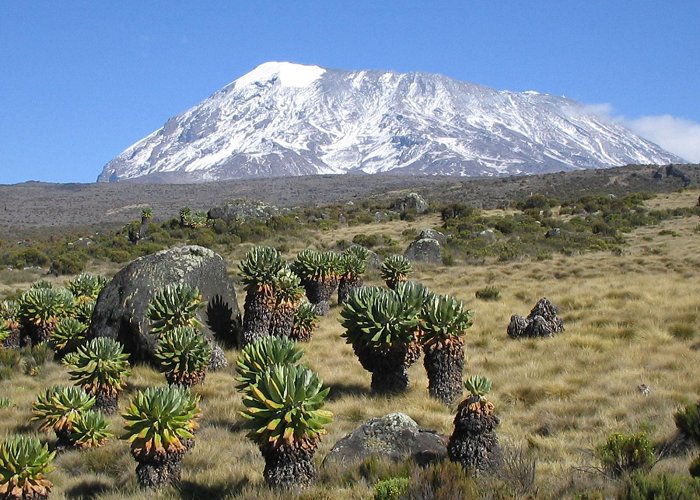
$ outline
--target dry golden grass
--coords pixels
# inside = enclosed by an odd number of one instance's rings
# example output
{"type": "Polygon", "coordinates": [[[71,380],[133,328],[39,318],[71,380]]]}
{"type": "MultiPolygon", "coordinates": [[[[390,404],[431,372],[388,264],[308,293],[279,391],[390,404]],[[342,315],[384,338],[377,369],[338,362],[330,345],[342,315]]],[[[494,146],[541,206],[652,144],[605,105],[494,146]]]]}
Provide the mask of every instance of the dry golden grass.
{"type": "MultiPolygon", "coordinates": [[[[438,293],[449,293],[463,300],[475,311],[474,325],[466,334],[466,374],[483,374],[493,379],[492,399],[501,418],[500,439],[533,450],[538,459],[537,473],[540,496],[553,497],[571,493],[581,479],[580,469],[596,464],[591,451],[612,433],[647,431],[653,441],[668,439],[675,430],[672,415],[679,406],[696,400],[700,391],[700,279],[700,241],[697,218],[681,218],[638,230],[628,236],[629,244],[622,255],[594,253],[570,257],[554,256],[551,260],[490,263],[480,266],[418,266],[413,277],[438,293]],[[526,315],[537,300],[545,295],[558,306],[567,330],[551,340],[509,340],[505,329],[512,314],[526,315]],[[502,294],[498,301],[479,301],[473,293],[486,285],[498,288],[502,294]],[[637,389],[641,383],[651,387],[647,397],[637,389]]],[[[154,498],[278,498],[262,486],[263,458],[241,429],[241,400],[234,388],[236,350],[227,351],[231,365],[222,372],[208,374],[204,384],[195,389],[202,397],[203,415],[195,449],[185,457],[181,486],[148,496],[154,498]]],[[[393,398],[377,397],[369,392],[370,375],[361,368],[350,347],[340,338],[339,309],[334,307],[306,346],[303,361],[315,369],[332,389],[327,407],[336,415],[316,455],[319,463],[335,442],[367,419],[396,411],[405,412],[422,426],[450,435],[454,411],[427,397],[427,379],[421,360],[410,369],[411,387],[406,394],[393,398]]],[[[59,456],[51,478],[56,484],[54,498],[89,496],[108,499],[143,498],[144,493],[138,490],[127,444],[116,440],[104,448],[86,452],[68,451],[59,456]]],[[[0,410],[0,436],[13,432],[34,432],[35,426],[28,424],[33,399],[49,384],[69,383],[65,368],[49,363],[36,378],[20,374],[8,381],[0,381],[0,394],[9,397],[16,406],[0,410]]],[[[351,240],[355,234],[377,232],[400,239],[403,230],[438,226],[438,220],[433,216],[413,222],[395,221],[320,233],[309,241],[290,246],[290,258],[304,245],[327,248],[340,239],[351,240]]],[[[372,484],[344,481],[340,474],[322,474],[330,484],[320,483],[303,493],[305,498],[371,498],[372,484]]],[[[165,381],[149,367],[136,367],[129,381],[129,392],[165,381]]],[[[650,202],[657,208],[694,205],[698,190],[658,197],[650,202]]],[[[661,461],[654,469],[687,474],[687,456],[661,461]]],[[[240,248],[227,257],[232,275],[237,275],[235,258],[244,250],[240,248]]],[[[109,418],[118,434],[123,427],[119,416],[109,418]]],[[[380,284],[375,274],[370,274],[372,284],[380,284]]]]}

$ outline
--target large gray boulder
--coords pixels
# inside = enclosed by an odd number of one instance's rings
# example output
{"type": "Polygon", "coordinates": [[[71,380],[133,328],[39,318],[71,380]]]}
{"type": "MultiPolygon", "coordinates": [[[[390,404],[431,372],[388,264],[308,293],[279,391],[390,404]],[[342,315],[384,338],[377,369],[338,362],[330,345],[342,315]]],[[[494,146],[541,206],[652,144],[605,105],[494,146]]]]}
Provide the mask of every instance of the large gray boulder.
{"type": "Polygon", "coordinates": [[[278,208],[272,205],[268,205],[260,201],[253,201],[241,199],[237,199],[228,202],[221,206],[211,208],[208,213],[208,218],[213,219],[222,219],[227,222],[236,221],[243,221],[251,219],[268,220],[274,216],[278,216],[280,212],[278,208]]]}
{"type": "Polygon", "coordinates": [[[409,260],[415,262],[425,262],[438,264],[442,262],[442,249],[440,244],[436,239],[428,238],[423,238],[411,243],[403,255],[409,260]]]}
{"type": "Polygon", "coordinates": [[[234,286],[227,273],[223,258],[209,249],[198,246],[184,246],[173,248],[139,258],[120,270],[104,288],[98,298],[93,315],[88,337],[110,337],[122,342],[132,361],[150,361],[157,345],[157,338],[150,333],[147,308],[155,293],[164,286],[174,283],[184,283],[199,289],[206,304],[198,313],[199,320],[204,325],[203,334],[210,339],[237,345],[240,322],[240,315],[234,286]]]}
{"type": "Polygon", "coordinates": [[[333,465],[343,467],[348,467],[365,460],[373,456],[384,457],[397,461],[401,461],[412,458],[418,463],[424,465],[447,457],[446,439],[435,432],[419,428],[416,422],[406,415],[398,412],[369,420],[354,431],[337,442],[324,460],[323,466],[333,465]]]}
{"type": "Polygon", "coordinates": [[[441,245],[445,245],[447,241],[446,235],[441,232],[434,229],[423,229],[419,234],[416,240],[427,238],[433,239],[438,241],[441,245]]]}
{"type": "Polygon", "coordinates": [[[421,214],[428,212],[429,208],[428,202],[421,196],[417,193],[411,192],[404,197],[396,200],[391,204],[391,208],[394,210],[402,213],[413,209],[416,213],[421,214]]]}

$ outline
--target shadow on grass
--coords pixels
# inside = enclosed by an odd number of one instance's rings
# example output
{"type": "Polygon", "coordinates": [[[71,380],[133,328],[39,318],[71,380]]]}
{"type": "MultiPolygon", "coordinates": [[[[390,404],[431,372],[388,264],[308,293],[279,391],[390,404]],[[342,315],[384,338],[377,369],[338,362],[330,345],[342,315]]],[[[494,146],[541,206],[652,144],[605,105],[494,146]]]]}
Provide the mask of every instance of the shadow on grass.
{"type": "Polygon", "coordinates": [[[249,480],[246,478],[236,482],[220,484],[208,485],[199,484],[191,481],[180,481],[178,488],[182,499],[189,499],[196,500],[207,499],[226,498],[241,493],[245,487],[249,484],[249,480]]]}
{"type": "Polygon", "coordinates": [[[247,431],[243,426],[243,420],[241,419],[234,421],[222,419],[208,419],[202,422],[202,426],[205,427],[224,429],[232,433],[237,433],[247,431]]]}
{"type": "Polygon", "coordinates": [[[370,388],[364,385],[350,383],[352,384],[338,383],[327,384],[331,390],[326,400],[333,401],[346,397],[369,396],[373,395],[370,388]]]}
{"type": "Polygon", "coordinates": [[[89,479],[81,482],[66,490],[66,496],[70,498],[75,498],[88,499],[97,498],[99,494],[109,491],[113,486],[106,481],[98,479],[89,479]]]}

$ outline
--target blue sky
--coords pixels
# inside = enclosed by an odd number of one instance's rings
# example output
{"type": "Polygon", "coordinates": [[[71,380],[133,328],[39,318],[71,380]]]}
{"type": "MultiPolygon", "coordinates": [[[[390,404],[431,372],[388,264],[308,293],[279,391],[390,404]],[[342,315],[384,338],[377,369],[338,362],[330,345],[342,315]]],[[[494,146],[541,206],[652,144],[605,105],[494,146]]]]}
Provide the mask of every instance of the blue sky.
{"type": "Polygon", "coordinates": [[[345,69],[382,69],[435,72],[500,89],[541,91],[595,105],[670,150],[693,161],[700,161],[700,41],[700,0],[582,0],[362,1],[133,1],[111,2],[79,1],[6,1],[0,2],[0,184],[36,180],[56,182],[93,182],[106,162],[162,124],[265,61],[289,61],[345,69]]]}

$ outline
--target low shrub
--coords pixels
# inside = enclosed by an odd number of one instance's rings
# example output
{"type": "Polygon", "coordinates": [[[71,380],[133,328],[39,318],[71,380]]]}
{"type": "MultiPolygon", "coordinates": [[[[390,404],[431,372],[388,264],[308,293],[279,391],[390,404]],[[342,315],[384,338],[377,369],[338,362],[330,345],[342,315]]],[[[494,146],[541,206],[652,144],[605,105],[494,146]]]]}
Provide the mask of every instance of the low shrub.
{"type": "Polygon", "coordinates": [[[667,475],[653,476],[640,473],[634,473],[626,480],[618,498],[624,498],[630,500],[648,500],[665,499],[690,500],[700,498],[700,479],[690,477],[667,475]]]}
{"type": "Polygon", "coordinates": [[[600,461],[604,470],[614,476],[618,477],[632,472],[637,470],[648,471],[652,466],[655,459],[653,448],[645,433],[641,433],[628,435],[619,433],[615,433],[608,438],[607,442],[596,449],[596,455],[600,461]]]}
{"type": "Polygon", "coordinates": [[[476,298],[486,301],[494,301],[499,300],[500,296],[500,291],[497,287],[489,286],[488,287],[482,288],[476,291],[475,294],[476,298]]]}
{"type": "Polygon", "coordinates": [[[409,489],[410,483],[410,479],[407,477],[395,477],[376,482],[374,489],[374,500],[397,500],[403,497],[409,489]]]}

